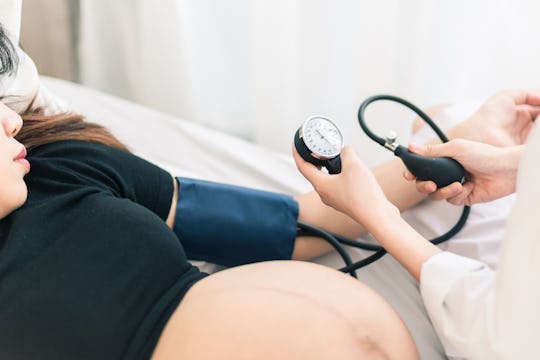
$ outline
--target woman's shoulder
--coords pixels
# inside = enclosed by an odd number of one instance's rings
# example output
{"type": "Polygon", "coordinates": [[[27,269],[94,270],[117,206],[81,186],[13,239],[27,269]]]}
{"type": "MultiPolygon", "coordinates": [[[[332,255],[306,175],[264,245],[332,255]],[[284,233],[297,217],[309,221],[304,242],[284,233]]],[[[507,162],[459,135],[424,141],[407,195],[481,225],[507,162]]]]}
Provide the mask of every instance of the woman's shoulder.
{"type": "Polygon", "coordinates": [[[90,165],[98,169],[102,168],[111,167],[120,172],[124,172],[127,168],[131,173],[135,169],[140,169],[144,172],[150,169],[158,170],[157,166],[149,162],[126,150],[103,144],[94,142],[78,140],[64,140],[34,147],[28,153],[28,158],[32,165],[33,162],[41,162],[61,164],[65,164],[82,163],[90,165]]]}
{"type": "Polygon", "coordinates": [[[127,151],[109,146],[104,144],[81,140],[62,140],[38,146],[28,151],[28,157],[30,158],[48,156],[53,156],[71,158],[75,158],[82,155],[87,158],[93,154],[100,156],[116,154],[121,153],[127,156],[135,156],[127,151]]]}
{"type": "Polygon", "coordinates": [[[129,167],[133,167],[131,155],[125,151],[100,144],[85,141],[71,140],[65,140],[39,146],[29,151],[28,156],[31,168],[26,181],[31,186],[34,181],[40,181],[70,184],[93,185],[111,180],[118,182],[127,177],[122,170],[122,164],[129,163],[129,167]]]}
{"type": "Polygon", "coordinates": [[[78,192],[84,193],[93,192],[104,192],[115,197],[130,199],[160,214],[169,210],[173,192],[173,182],[172,177],[168,172],[149,162],[125,150],[97,143],[75,140],[64,140],[37,147],[31,150],[28,157],[31,167],[29,174],[25,177],[29,190],[30,198],[49,198],[53,193],[57,195],[78,192]]]}

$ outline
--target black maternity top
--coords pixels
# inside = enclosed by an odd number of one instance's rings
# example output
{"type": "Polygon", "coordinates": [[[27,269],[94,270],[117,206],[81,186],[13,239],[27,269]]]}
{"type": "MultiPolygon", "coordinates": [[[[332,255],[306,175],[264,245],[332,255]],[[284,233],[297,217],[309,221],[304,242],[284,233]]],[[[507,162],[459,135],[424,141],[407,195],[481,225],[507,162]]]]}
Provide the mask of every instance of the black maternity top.
{"type": "Polygon", "coordinates": [[[39,147],[28,153],[32,169],[25,179],[29,189],[29,197],[24,206],[0,221],[0,359],[44,359],[48,360],[115,359],[149,359],[166,322],[190,286],[206,275],[190,264],[177,237],[164,223],[169,211],[173,193],[173,180],[167,172],[127,152],[101,145],[77,141],[64,141],[39,147]]]}

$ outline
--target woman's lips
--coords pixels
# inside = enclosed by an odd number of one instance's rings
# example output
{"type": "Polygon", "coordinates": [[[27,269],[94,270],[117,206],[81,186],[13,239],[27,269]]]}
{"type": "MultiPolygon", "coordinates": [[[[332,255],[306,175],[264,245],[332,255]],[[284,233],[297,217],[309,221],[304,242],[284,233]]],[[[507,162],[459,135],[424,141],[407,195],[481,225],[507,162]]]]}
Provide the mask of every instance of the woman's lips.
{"type": "Polygon", "coordinates": [[[14,160],[16,162],[20,164],[25,167],[28,172],[30,169],[30,164],[28,160],[26,158],[27,152],[25,147],[23,146],[22,150],[20,152],[14,160]]]}

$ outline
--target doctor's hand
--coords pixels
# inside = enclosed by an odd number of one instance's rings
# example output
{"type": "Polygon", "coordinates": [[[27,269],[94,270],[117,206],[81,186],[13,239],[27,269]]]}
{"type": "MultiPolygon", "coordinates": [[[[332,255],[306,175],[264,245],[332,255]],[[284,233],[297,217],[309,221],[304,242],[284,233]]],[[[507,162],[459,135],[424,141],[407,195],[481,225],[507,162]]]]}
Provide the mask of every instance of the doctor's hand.
{"type": "Polygon", "coordinates": [[[420,155],[431,157],[451,157],[458,161],[466,170],[466,178],[463,184],[456,182],[442,188],[437,189],[436,184],[430,181],[418,181],[408,170],[403,174],[408,181],[416,180],[417,191],[430,195],[431,199],[438,200],[445,199],[449,202],[456,205],[470,205],[497,199],[515,192],[517,172],[522,151],[525,145],[506,147],[497,147],[487,144],[460,139],[456,139],[443,144],[435,145],[409,145],[409,150],[420,155]]]}
{"type": "Polygon", "coordinates": [[[450,138],[462,138],[486,143],[497,146],[511,146],[524,144],[528,136],[536,117],[540,114],[540,91],[518,90],[509,90],[500,92],[486,100],[474,114],[466,120],[452,129],[448,134],[450,138]]]}
{"type": "Polygon", "coordinates": [[[341,152],[341,159],[342,169],[341,173],[331,175],[322,171],[312,164],[303,160],[293,146],[292,151],[295,162],[302,175],[313,185],[314,189],[319,195],[323,203],[347,215],[367,227],[376,223],[379,218],[388,211],[399,214],[399,210],[388,201],[372,172],[358,157],[350,146],[344,147],[341,152]]]}

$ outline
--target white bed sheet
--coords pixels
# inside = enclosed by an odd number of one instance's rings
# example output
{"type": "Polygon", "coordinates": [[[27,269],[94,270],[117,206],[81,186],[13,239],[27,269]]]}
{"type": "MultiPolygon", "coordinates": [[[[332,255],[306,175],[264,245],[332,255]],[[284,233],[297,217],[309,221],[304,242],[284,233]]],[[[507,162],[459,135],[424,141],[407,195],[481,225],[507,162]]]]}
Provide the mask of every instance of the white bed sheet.
{"type": "MultiPolygon", "coordinates": [[[[44,84],[53,92],[72,104],[73,109],[84,114],[91,120],[105,125],[137,154],[167,169],[174,175],[192,177],[294,194],[312,190],[308,182],[297,172],[291,157],[282,155],[235,137],[194,124],[112,96],[71,83],[51,78],[43,77],[44,84]]],[[[430,323],[420,297],[416,281],[389,255],[358,272],[359,278],[386,298],[399,313],[411,331],[421,353],[421,358],[430,360],[445,359],[444,351],[430,323]]],[[[496,255],[503,225],[513,200],[509,198],[486,206],[474,207],[466,227],[454,240],[443,247],[464,255],[482,259],[492,265],[496,266],[496,255]]],[[[441,233],[452,227],[459,215],[460,209],[441,203],[427,202],[405,214],[406,219],[427,236],[441,233]]],[[[438,121],[448,124],[460,119],[474,108],[469,105],[450,108],[438,121]]],[[[342,266],[342,261],[335,253],[320,257],[316,262],[335,267],[342,266]]],[[[357,260],[370,253],[355,249],[350,249],[353,259],[357,260]]],[[[206,272],[215,270],[212,264],[198,263],[206,272]]],[[[358,311],[370,311],[359,307],[358,311]]]]}

